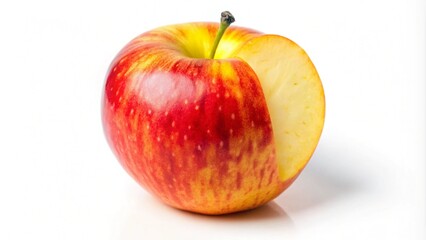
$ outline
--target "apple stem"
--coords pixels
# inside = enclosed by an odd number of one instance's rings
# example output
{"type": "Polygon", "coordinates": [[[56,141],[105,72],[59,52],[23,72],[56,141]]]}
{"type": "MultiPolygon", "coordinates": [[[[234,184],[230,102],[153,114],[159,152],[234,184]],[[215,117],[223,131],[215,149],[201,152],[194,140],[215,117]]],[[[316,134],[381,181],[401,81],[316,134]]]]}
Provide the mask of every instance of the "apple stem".
{"type": "Polygon", "coordinates": [[[221,13],[221,19],[219,28],[214,41],[213,47],[210,54],[210,59],[214,59],[215,53],[221,39],[223,35],[226,30],[235,20],[234,16],[228,11],[225,11],[221,13]]]}

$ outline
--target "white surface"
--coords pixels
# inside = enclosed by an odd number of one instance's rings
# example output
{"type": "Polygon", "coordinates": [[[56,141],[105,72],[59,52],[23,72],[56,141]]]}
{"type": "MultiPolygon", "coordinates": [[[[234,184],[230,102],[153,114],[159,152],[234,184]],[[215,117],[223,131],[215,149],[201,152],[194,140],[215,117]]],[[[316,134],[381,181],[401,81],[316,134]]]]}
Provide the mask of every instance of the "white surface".
{"type": "Polygon", "coordinates": [[[42,1],[6,1],[0,4],[0,64],[1,68],[0,121],[0,239],[263,239],[426,239],[426,164],[425,108],[426,98],[426,1],[298,1],[274,2],[265,0],[254,3],[247,1],[168,1],[42,1]],[[293,186],[273,202],[255,211],[219,217],[210,217],[186,213],[169,208],[156,201],[130,179],[115,159],[104,139],[100,118],[100,99],[106,71],[110,62],[121,47],[138,34],[160,25],[191,21],[217,21],[219,12],[226,9],[233,12],[239,25],[289,37],[305,48],[317,67],[325,87],[327,104],[326,124],[321,141],[309,165],[293,186]]]}

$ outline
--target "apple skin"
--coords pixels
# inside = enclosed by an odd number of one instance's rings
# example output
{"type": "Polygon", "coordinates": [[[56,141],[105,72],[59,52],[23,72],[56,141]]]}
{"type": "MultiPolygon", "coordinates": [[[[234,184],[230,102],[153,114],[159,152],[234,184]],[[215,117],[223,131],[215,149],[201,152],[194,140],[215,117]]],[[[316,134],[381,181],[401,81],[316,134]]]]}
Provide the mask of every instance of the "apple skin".
{"type": "Polygon", "coordinates": [[[279,177],[270,117],[263,92],[256,74],[249,65],[240,59],[232,57],[232,51],[250,39],[261,34],[253,30],[239,27],[230,27],[225,34],[216,54],[222,59],[206,59],[218,27],[216,23],[192,23],[168,26],[152,30],[137,37],[124,47],[111,64],[107,74],[102,103],[102,120],[107,141],[121,164],[131,177],[145,189],[165,203],[176,208],[193,212],[216,215],[252,209],[264,204],[276,197],[288,187],[298,175],[283,181],[279,177]]]}

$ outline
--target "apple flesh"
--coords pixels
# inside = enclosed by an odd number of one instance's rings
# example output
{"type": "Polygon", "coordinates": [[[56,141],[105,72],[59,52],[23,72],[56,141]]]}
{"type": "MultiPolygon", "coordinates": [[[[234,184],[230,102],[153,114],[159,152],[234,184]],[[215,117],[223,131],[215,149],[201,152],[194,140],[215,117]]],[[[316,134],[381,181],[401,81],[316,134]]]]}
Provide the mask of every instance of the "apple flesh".
{"type": "Polygon", "coordinates": [[[264,204],[276,197],[292,183],[308,161],[318,142],[324,119],[324,96],[321,83],[315,68],[304,51],[294,43],[283,37],[262,34],[256,31],[239,27],[230,27],[221,40],[214,59],[208,59],[214,38],[219,25],[212,23],[192,23],[162,27],[145,33],[132,40],[114,59],[107,74],[102,104],[102,119],[106,137],[113,151],[126,171],[145,189],[167,204],[179,209],[207,214],[222,214],[251,209],[264,204]]]}
{"type": "Polygon", "coordinates": [[[247,42],[235,55],[243,59],[254,69],[260,81],[267,103],[272,122],[276,151],[281,179],[285,180],[295,175],[307,164],[317,145],[323,128],[325,115],[325,98],[321,81],[315,67],[304,50],[292,41],[284,37],[275,35],[263,35],[247,42]]]}

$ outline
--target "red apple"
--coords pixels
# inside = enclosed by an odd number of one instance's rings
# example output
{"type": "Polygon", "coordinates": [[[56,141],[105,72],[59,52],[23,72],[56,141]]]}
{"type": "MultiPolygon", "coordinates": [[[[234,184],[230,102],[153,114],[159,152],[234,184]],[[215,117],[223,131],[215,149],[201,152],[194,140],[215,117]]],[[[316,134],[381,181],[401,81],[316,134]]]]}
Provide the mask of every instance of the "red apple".
{"type": "Polygon", "coordinates": [[[319,140],[324,121],[325,104],[322,84],[314,66],[307,55],[298,45],[286,38],[275,35],[266,35],[250,29],[239,27],[226,28],[230,23],[231,15],[224,13],[221,25],[213,23],[190,23],[161,27],[142,34],[134,39],[122,49],[113,61],[107,74],[102,103],[102,118],[106,137],[113,151],[124,168],[141,186],[167,204],[179,209],[207,214],[223,214],[255,208],[268,202],[285,190],[295,179],[311,157],[319,140]]]}

